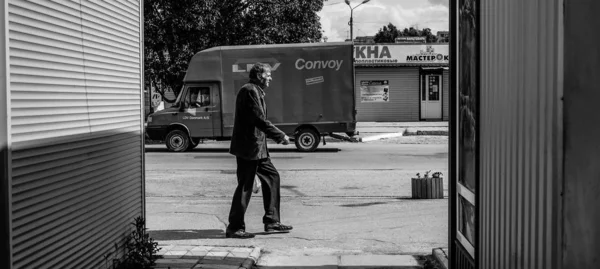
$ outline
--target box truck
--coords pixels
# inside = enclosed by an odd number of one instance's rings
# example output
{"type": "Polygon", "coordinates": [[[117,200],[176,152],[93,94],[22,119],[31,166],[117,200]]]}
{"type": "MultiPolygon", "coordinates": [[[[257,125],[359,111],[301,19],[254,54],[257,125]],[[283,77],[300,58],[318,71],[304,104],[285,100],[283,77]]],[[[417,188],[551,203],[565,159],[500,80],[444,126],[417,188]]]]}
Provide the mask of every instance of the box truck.
{"type": "Polygon", "coordinates": [[[270,65],[273,80],[269,88],[265,89],[268,117],[271,122],[293,139],[298,150],[307,152],[316,150],[323,136],[331,135],[340,137],[337,133],[356,134],[356,116],[355,95],[353,79],[353,45],[348,42],[334,43],[285,44],[271,45],[225,46],[211,48],[197,53],[191,58],[184,80],[184,85],[172,107],[151,114],[147,120],[146,134],[153,140],[164,140],[168,150],[178,152],[193,149],[204,139],[215,140],[230,140],[233,128],[236,94],[243,85],[249,81],[248,76],[251,68],[257,61],[270,65]]]}

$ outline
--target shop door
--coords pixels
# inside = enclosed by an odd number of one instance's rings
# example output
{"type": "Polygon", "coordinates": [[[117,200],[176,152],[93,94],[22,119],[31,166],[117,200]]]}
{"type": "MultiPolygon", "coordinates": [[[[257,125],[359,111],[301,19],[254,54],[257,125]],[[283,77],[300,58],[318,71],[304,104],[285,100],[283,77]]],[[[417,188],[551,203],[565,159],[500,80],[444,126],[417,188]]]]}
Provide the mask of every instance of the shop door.
{"type": "Polygon", "coordinates": [[[435,75],[431,74],[424,76],[424,80],[423,87],[421,87],[421,119],[442,119],[442,104],[441,100],[442,92],[442,75],[435,75]]]}

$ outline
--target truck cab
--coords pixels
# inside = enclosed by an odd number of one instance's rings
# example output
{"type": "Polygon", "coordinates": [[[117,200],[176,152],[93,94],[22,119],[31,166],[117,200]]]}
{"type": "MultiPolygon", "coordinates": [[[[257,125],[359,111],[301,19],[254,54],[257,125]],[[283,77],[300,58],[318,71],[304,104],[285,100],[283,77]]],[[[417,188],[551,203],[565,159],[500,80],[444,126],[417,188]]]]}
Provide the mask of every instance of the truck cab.
{"type": "Polygon", "coordinates": [[[220,89],[218,83],[195,83],[193,84],[185,85],[176,100],[175,104],[171,107],[152,114],[148,117],[146,132],[151,139],[158,140],[164,140],[167,147],[170,151],[179,152],[193,149],[197,146],[201,139],[207,139],[224,138],[221,117],[220,89]]]}

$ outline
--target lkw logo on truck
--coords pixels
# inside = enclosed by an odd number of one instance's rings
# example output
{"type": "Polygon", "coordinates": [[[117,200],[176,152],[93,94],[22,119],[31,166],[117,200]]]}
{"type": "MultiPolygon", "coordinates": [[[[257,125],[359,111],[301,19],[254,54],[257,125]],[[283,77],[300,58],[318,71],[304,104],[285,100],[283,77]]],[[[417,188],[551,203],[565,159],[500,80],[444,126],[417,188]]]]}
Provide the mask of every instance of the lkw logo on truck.
{"type": "Polygon", "coordinates": [[[281,64],[276,59],[272,58],[264,58],[260,59],[256,58],[258,59],[247,59],[239,60],[234,63],[232,67],[232,71],[235,73],[239,73],[250,72],[250,71],[255,63],[259,62],[270,66],[271,71],[276,71],[281,64]]]}

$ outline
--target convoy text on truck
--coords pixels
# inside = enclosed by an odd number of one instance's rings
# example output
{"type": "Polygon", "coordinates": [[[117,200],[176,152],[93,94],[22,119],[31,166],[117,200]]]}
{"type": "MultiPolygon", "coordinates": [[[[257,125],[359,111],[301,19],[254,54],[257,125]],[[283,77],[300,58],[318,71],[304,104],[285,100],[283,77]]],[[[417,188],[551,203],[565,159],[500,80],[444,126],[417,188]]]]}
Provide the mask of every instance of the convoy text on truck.
{"type": "Polygon", "coordinates": [[[184,85],[173,107],[156,112],[149,116],[146,131],[151,139],[164,140],[170,151],[183,151],[193,149],[202,139],[229,140],[232,133],[236,93],[248,81],[248,72],[255,62],[270,64],[273,80],[266,92],[268,119],[285,133],[294,138],[296,147],[301,151],[313,151],[317,148],[322,136],[340,133],[355,134],[356,124],[356,115],[353,76],[353,48],[351,43],[312,43],[304,44],[232,46],[216,47],[199,52],[191,59],[184,81],[184,85]]]}

